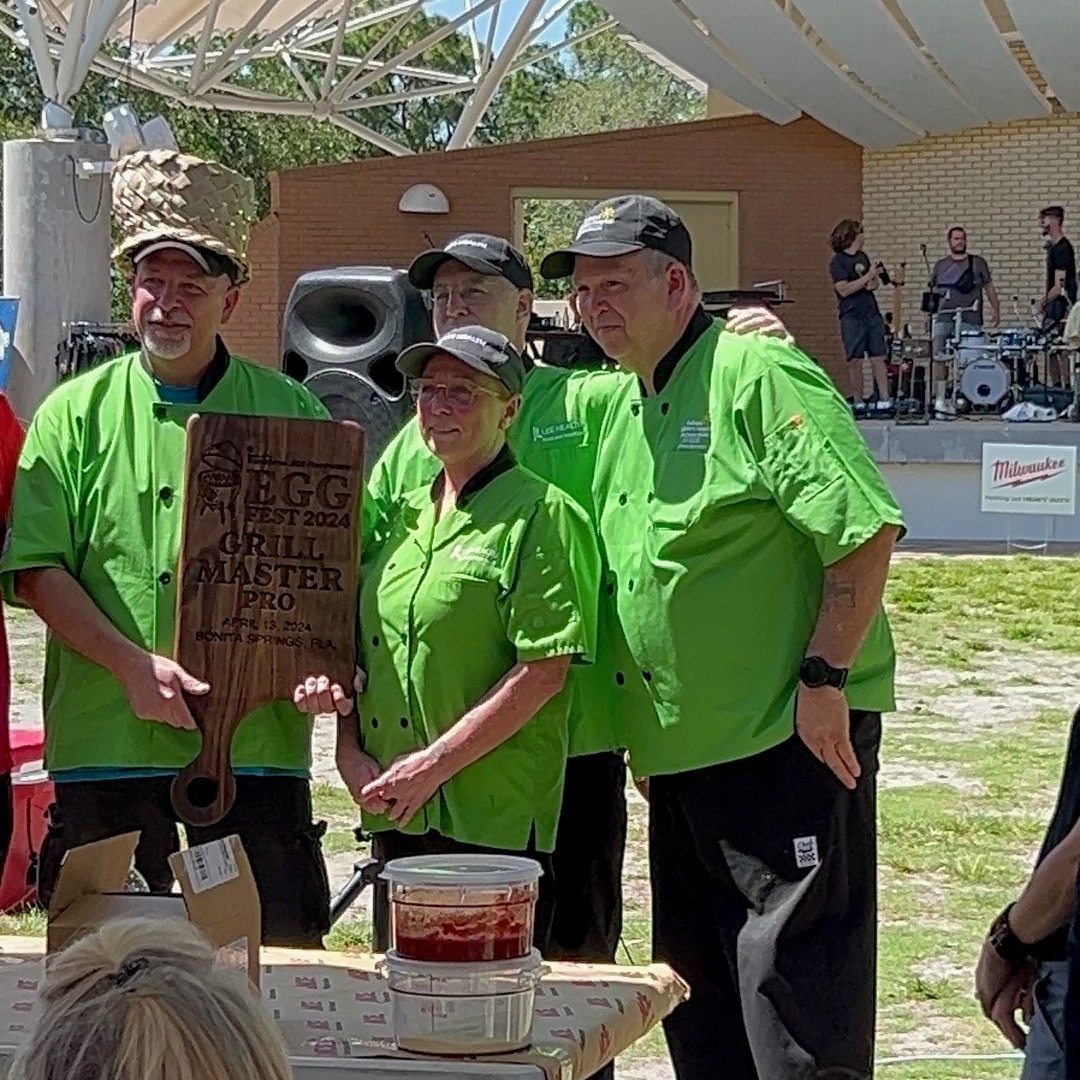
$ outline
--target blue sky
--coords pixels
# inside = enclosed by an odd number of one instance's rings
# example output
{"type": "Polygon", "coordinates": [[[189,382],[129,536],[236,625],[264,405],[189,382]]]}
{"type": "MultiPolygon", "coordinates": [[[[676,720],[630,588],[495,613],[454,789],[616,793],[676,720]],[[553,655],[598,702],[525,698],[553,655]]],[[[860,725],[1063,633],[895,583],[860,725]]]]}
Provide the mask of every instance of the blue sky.
{"type": "MultiPolygon", "coordinates": [[[[502,5],[502,11],[496,33],[496,47],[500,46],[513,24],[515,15],[521,8],[523,0],[513,0],[502,5]]],[[[465,6],[463,0],[428,0],[427,9],[433,13],[437,13],[449,18],[454,18],[462,12],[465,6]]],[[[566,22],[565,15],[549,27],[540,40],[555,43],[565,35],[566,22]]],[[[478,21],[478,32],[481,36],[486,35],[489,15],[482,15],[478,21]]],[[[556,5],[555,0],[548,0],[545,10],[553,10],[556,5]]]]}

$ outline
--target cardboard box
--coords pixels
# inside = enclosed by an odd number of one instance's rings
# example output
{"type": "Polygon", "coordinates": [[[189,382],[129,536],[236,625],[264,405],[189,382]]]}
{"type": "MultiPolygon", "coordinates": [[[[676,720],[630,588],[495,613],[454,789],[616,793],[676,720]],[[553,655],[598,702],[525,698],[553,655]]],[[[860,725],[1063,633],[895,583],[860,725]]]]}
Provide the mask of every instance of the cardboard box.
{"type": "Polygon", "coordinates": [[[245,968],[253,984],[260,985],[259,947],[261,935],[261,911],[254,879],[239,837],[235,835],[181,851],[170,857],[170,865],[180,885],[180,894],[162,895],[123,892],[139,836],[133,832],[71,849],[66,856],[49,905],[46,944],[47,954],[61,949],[68,941],[116,917],[170,917],[186,919],[199,928],[217,950],[220,963],[245,968]]]}

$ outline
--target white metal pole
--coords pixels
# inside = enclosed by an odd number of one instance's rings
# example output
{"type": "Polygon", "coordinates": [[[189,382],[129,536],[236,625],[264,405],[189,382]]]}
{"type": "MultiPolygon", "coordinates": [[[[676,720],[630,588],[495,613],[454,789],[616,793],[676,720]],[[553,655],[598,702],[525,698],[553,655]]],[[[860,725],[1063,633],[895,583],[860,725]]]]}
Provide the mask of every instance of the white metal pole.
{"type": "Polygon", "coordinates": [[[527,0],[496,59],[492,63],[472,96],[466,105],[447,145],[448,150],[461,149],[468,145],[508,69],[529,37],[534,21],[543,9],[545,0],[527,0]]]}

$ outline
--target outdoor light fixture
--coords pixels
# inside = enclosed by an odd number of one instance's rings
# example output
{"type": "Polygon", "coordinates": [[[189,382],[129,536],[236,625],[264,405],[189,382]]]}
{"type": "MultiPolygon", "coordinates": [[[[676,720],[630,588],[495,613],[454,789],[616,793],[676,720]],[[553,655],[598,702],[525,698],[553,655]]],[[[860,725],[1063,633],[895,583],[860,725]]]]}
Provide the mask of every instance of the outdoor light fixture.
{"type": "Polygon", "coordinates": [[[160,114],[141,124],[133,107],[125,102],[105,112],[103,119],[103,127],[114,157],[119,157],[143,149],[179,149],[175,137],[167,121],[160,114]]]}
{"type": "Polygon", "coordinates": [[[446,196],[436,185],[421,183],[410,187],[403,195],[399,203],[399,210],[406,213],[439,214],[449,213],[450,205],[446,196]]]}

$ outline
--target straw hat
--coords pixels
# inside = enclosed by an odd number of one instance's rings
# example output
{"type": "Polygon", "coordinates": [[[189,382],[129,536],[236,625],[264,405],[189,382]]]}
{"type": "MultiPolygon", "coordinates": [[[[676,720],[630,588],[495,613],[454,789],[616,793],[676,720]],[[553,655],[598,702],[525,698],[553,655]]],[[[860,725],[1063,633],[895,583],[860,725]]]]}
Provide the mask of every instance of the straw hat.
{"type": "Polygon", "coordinates": [[[237,284],[244,284],[250,277],[247,247],[254,206],[254,188],[251,180],[217,162],[207,161],[172,150],[157,149],[137,152],[120,159],[113,170],[112,184],[114,217],[124,237],[112,254],[123,269],[132,270],[131,255],[139,248],[155,241],[174,240],[210,250],[232,261],[239,270],[237,284]]]}

